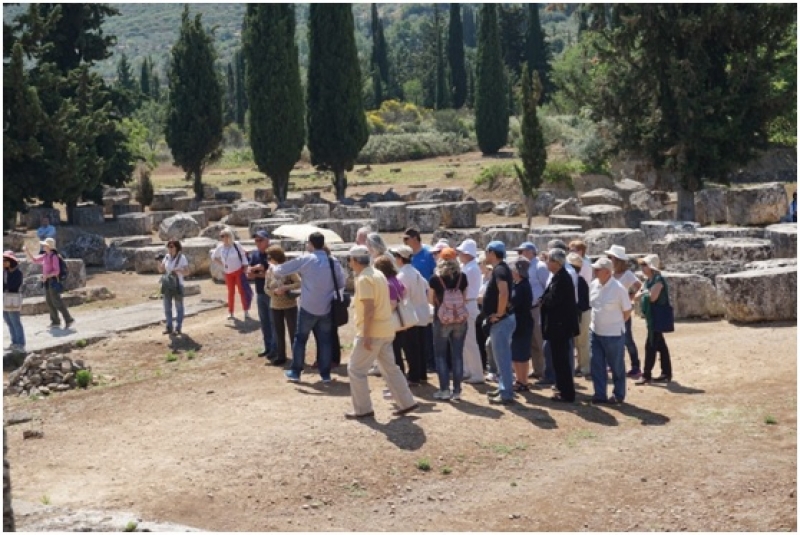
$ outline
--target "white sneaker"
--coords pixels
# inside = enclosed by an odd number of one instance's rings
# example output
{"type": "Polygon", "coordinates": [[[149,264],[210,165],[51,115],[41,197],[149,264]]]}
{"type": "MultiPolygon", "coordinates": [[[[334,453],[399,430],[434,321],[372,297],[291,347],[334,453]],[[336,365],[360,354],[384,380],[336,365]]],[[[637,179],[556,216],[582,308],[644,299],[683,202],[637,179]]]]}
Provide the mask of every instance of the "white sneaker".
{"type": "Polygon", "coordinates": [[[434,399],[441,400],[450,400],[452,395],[450,390],[449,389],[447,390],[440,390],[434,393],[433,395],[434,399]]]}
{"type": "Polygon", "coordinates": [[[487,373],[485,377],[485,381],[488,382],[497,382],[498,380],[497,375],[492,373],[487,373]]]}
{"type": "Polygon", "coordinates": [[[377,365],[373,365],[370,369],[367,374],[368,376],[381,377],[381,374],[380,370],[377,365]]]}
{"type": "Polygon", "coordinates": [[[251,319],[251,317],[249,311],[245,311],[244,314],[244,319],[247,320],[251,319]]]}

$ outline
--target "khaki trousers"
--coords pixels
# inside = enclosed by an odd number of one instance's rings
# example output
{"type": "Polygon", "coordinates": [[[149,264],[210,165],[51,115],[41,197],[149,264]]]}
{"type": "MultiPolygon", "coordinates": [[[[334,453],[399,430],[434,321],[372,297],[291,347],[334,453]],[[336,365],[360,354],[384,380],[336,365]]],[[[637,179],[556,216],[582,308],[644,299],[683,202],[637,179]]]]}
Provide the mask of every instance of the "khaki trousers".
{"type": "Polygon", "coordinates": [[[530,310],[534,321],[533,334],[531,341],[531,359],[534,373],[540,377],[544,377],[545,363],[545,359],[543,345],[542,324],[541,319],[541,310],[539,306],[530,310]]]}
{"type": "Polygon", "coordinates": [[[589,334],[591,321],[591,309],[581,313],[580,330],[580,334],[574,338],[574,343],[577,350],[578,358],[578,367],[581,371],[583,375],[591,375],[590,359],[591,355],[589,334]]]}
{"type": "Polygon", "coordinates": [[[399,409],[405,409],[411,407],[415,402],[405,377],[395,361],[393,349],[393,338],[372,338],[371,350],[366,350],[363,338],[355,337],[354,347],[348,363],[348,374],[350,382],[350,390],[355,414],[362,415],[373,411],[367,373],[375,360],[390,392],[399,409]]]}

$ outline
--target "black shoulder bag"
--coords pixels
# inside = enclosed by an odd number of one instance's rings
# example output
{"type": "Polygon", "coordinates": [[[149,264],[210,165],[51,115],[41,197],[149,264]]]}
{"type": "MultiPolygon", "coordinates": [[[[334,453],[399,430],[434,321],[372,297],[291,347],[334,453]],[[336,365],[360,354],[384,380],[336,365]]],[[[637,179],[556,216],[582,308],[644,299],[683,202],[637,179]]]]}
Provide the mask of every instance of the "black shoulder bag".
{"type": "Polygon", "coordinates": [[[329,258],[329,262],[335,291],[334,297],[331,303],[331,312],[334,323],[337,328],[348,323],[348,310],[350,303],[350,299],[348,295],[340,296],[337,279],[333,264],[333,259],[329,258]]]}

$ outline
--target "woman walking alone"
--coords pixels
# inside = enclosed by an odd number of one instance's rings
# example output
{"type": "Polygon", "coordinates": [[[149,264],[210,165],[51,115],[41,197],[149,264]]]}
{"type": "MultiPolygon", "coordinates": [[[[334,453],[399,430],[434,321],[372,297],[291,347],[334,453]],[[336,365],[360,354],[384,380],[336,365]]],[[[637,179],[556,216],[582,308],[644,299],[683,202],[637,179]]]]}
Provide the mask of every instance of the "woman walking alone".
{"type": "Polygon", "coordinates": [[[23,249],[29,260],[42,266],[42,277],[46,295],[46,302],[49,310],[51,321],[51,328],[60,327],[59,312],[63,316],[66,330],[71,328],[75,322],[62,299],[63,285],[59,279],[61,272],[59,254],[56,248],[56,241],[52,238],[48,238],[39,243],[45,253],[36,257],[32,256],[26,245],[23,249]]]}
{"type": "Polygon", "coordinates": [[[178,240],[172,240],[167,243],[168,253],[159,266],[159,272],[177,276],[178,286],[178,292],[174,295],[164,294],[163,299],[166,327],[162,334],[173,334],[173,302],[174,300],[176,314],[175,323],[175,334],[181,335],[184,316],[184,277],[188,272],[189,265],[186,256],[182,254],[182,246],[178,240]]]}
{"type": "Polygon", "coordinates": [[[234,240],[232,229],[226,227],[220,233],[219,237],[221,242],[211,254],[212,262],[222,266],[224,271],[227,290],[228,320],[234,320],[234,304],[235,292],[238,288],[245,320],[250,318],[249,310],[252,298],[252,292],[247,281],[242,278],[244,270],[248,264],[247,255],[242,246],[234,240]]]}
{"type": "Polygon", "coordinates": [[[3,290],[4,300],[3,315],[5,323],[8,327],[11,340],[11,345],[8,349],[17,352],[25,352],[26,341],[21,319],[21,308],[22,300],[21,289],[23,282],[23,276],[19,266],[18,260],[12,251],[4,251],[3,256],[4,278],[3,290]]]}

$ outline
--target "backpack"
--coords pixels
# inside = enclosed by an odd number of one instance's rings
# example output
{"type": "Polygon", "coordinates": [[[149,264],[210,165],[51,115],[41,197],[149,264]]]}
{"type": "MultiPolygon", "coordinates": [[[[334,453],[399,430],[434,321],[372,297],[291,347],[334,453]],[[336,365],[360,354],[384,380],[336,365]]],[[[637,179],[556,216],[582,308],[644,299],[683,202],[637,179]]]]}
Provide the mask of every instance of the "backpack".
{"type": "Polygon", "coordinates": [[[437,313],[437,317],[442,325],[459,324],[468,321],[469,314],[466,307],[466,300],[463,293],[459,288],[463,277],[463,272],[459,278],[454,288],[447,288],[443,279],[439,277],[444,289],[443,300],[440,304],[437,313]]]}
{"type": "Polygon", "coordinates": [[[590,296],[589,287],[585,279],[579,276],[578,279],[578,301],[577,305],[580,312],[584,312],[591,309],[590,300],[590,296]]]}
{"type": "Polygon", "coordinates": [[[68,269],[66,261],[60,253],[56,252],[57,257],[59,262],[59,270],[58,281],[62,283],[66,282],[68,275],[68,269]]]}

